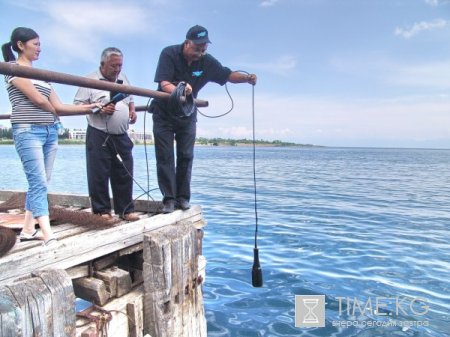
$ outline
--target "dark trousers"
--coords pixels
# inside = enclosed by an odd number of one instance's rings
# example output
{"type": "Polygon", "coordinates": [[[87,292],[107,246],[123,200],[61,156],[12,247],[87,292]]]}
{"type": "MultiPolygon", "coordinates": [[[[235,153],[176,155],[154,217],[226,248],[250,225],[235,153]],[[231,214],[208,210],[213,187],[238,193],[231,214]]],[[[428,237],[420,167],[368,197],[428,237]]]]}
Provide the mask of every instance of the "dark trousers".
{"type": "Polygon", "coordinates": [[[134,206],[132,197],[133,185],[133,159],[132,152],[133,144],[127,134],[117,135],[111,135],[98,130],[92,127],[88,126],[86,137],[86,151],[87,173],[89,194],[93,213],[98,214],[107,213],[111,211],[111,207],[109,191],[109,184],[110,182],[113,197],[114,211],[117,215],[121,215],[129,213],[134,210],[134,206]],[[119,153],[123,163],[116,157],[119,153]]]}
{"type": "Polygon", "coordinates": [[[153,113],[153,127],[158,183],[163,197],[163,201],[184,199],[189,201],[191,196],[191,191],[190,187],[193,161],[194,155],[194,147],[196,135],[196,118],[184,119],[174,118],[164,119],[158,114],[153,113]],[[174,139],[176,142],[176,164],[175,166],[174,139]]]}

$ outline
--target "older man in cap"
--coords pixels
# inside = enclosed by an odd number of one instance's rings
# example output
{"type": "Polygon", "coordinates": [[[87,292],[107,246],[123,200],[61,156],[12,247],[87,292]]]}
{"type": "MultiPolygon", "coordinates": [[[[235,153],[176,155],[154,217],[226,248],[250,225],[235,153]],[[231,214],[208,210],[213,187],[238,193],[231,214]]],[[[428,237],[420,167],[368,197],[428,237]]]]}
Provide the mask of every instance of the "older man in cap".
{"type": "MultiPolygon", "coordinates": [[[[150,110],[153,114],[153,130],[154,136],[158,183],[163,197],[163,213],[171,213],[177,208],[185,210],[190,209],[191,188],[190,188],[196,130],[197,117],[195,112],[187,116],[180,115],[165,99],[153,99],[150,110]],[[174,139],[176,143],[176,162],[174,150],[174,139]]],[[[185,93],[197,97],[199,91],[209,82],[214,82],[223,85],[228,82],[256,84],[256,75],[233,71],[223,65],[211,55],[206,53],[210,41],[207,29],[197,24],[188,30],[185,41],[181,44],[169,46],[163,49],[160,56],[154,80],[158,83],[158,90],[169,93],[174,92],[180,82],[186,82],[185,93]]]]}

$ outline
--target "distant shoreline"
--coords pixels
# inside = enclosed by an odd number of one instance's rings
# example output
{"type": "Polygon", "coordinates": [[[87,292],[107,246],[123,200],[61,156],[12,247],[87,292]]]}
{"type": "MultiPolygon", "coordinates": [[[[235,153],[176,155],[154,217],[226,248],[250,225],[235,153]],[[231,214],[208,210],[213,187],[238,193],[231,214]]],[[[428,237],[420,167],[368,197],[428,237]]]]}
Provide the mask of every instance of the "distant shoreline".
{"type": "MultiPolygon", "coordinates": [[[[203,138],[201,141],[197,140],[195,145],[198,146],[212,147],[217,146],[225,146],[244,147],[248,147],[253,146],[253,142],[249,141],[224,140],[217,141],[209,140],[206,142],[203,138]]],[[[323,146],[308,144],[302,144],[290,143],[278,141],[271,142],[267,141],[256,141],[255,145],[259,147],[293,147],[312,148],[325,147],[323,146]]],[[[59,139],[59,145],[85,145],[85,141],[77,140],[59,139]]],[[[13,139],[0,139],[0,145],[14,145],[13,139]]],[[[135,145],[144,145],[144,142],[135,142],[135,145]]],[[[153,141],[149,141],[146,145],[154,145],[153,141]]]]}

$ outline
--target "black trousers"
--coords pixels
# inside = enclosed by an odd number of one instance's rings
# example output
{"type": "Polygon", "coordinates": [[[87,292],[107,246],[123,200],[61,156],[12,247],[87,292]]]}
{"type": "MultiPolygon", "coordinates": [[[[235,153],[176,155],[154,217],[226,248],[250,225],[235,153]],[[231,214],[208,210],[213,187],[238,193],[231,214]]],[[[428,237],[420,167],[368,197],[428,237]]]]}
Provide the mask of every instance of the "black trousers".
{"type": "Polygon", "coordinates": [[[191,182],[192,168],[194,156],[194,147],[196,135],[196,118],[183,119],[179,118],[163,118],[157,113],[153,113],[153,133],[154,137],[158,184],[163,197],[163,201],[184,199],[189,201],[191,196],[191,190],[190,186],[191,182]],[[174,141],[176,141],[176,166],[175,164],[174,141]]]}
{"type": "Polygon", "coordinates": [[[108,134],[92,127],[88,126],[86,137],[86,151],[87,173],[89,194],[93,213],[98,214],[108,213],[112,209],[110,201],[109,188],[110,182],[113,197],[114,211],[117,215],[121,215],[129,213],[134,210],[134,206],[132,197],[133,187],[133,159],[132,152],[133,144],[127,134],[115,135],[108,134]],[[119,153],[123,163],[116,157],[119,153]]]}

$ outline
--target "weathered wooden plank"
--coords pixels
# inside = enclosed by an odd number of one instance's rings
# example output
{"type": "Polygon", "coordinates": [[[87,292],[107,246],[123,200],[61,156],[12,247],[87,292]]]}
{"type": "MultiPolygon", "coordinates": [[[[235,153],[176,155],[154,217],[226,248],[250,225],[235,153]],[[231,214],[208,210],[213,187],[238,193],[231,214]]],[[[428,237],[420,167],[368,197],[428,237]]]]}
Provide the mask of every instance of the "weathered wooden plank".
{"type": "Polygon", "coordinates": [[[14,297],[14,296],[8,288],[4,287],[0,289],[0,336],[5,337],[22,337],[23,335],[22,325],[23,319],[23,312],[14,297]]]}
{"type": "Polygon", "coordinates": [[[134,208],[136,212],[152,213],[154,214],[158,212],[162,207],[162,203],[161,202],[142,200],[136,200],[134,203],[134,208]]]}
{"type": "Polygon", "coordinates": [[[119,268],[116,266],[99,271],[95,271],[94,276],[104,282],[107,290],[109,293],[111,298],[120,297],[127,293],[131,291],[131,278],[129,272],[119,268]]]}
{"type": "MultiPolygon", "coordinates": [[[[60,194],[62,193],[54,194],[50,193],[49,198],[50,204],[54,204],[64,206],[74,206],[82,208],[91,208],[90,198],[86,196],[66,194],[60,194]]],[[[161,207],[161,202],[144,200],[136,200],[134,203],[134,208],[136,212],[153,213],[157,213],[161,207]]],[[[113,205],[114,201],[113,199],[110,199],[111,205],[113,205]]]]}
{"type": "Polygon", "coordinates": [[[191,336],[206,337],[206,321],[197,316],[204,314],[202,301],[198,301],[200,287],[197,287],[195,282],[198,276],[197,249],[197,229],[189,222],[182,221],[176,225],[164,227],[156,232],[145,234],[144,239],[144,315],[144,333],[148,333],[152,336],[169,336],[186,337],[191,336]],[[166,281],[161,282],[162,278],[166,281]],[[199,318],[199,322],[195,321],[199,318]]]}
{"type": "Polygon", "coordinates": [[[116,263],[118,257],[118,253],[116,252],[110,254],[97,259],[93,262],[94,269],[98,271],[112,266],[116,263]]]}
{"type": "Polygon", "coordinates": [[[201,255],[202,253],[203,255],[203,244],[204,230],[202,229],[197,229],[196,235],[197,241],[197,254],[201,255]]]}
{"type": "Polygon", "coordinates": [[[0,190],[0,201],[5,201],[9,199],[13,196],[20,193],[25,193],[22,191],[8,191],[0,190]]]}
{"type": "Polygon", "coordinates": [[[183,307],[185,294],[184,287],[185,282],[183,272],[184,251],[183,246],[184,224],[180,224],[171,232],[167,233],[171,241],[172,257],[171,263],[172,275],[171,274],[172,281],[172,285],[169,290],[171,295],[171,311],[166,314],[165,321],[167,322],[165,329],[169,331],[173,335],[180,333],[183,329],[183,307]],[[172,319],[168,319],[169,314],[172,319]]]}
{"type": "Polygon", "coordinates": [[[91,277],[82,278],[73,280],[73,286],[75,295],[78,297],[96,304],[102,306],[107,303],[111,296],[110,295],[105,284],[102,280],[95,278],[91,277]]]}
{"type": "Polygon", "coordinates": [[[119,251],[119,256],[129,255],[130,254],[141,251],[143,250],[143,246],[142,242],[141,242],[137,244],[126,248],[119,251]]]}
{"type": "MultiPolygon", "coordinates": [[[[191,226],[183,238],[184,244],[183,269],[183,277],[185,281],[185,300],[183,304],[183,327],[182,325],[184,336],[191,336],[193,331],[199,330],[199,327],[194,319],[196,315],[198,302],[196,296],[196,291],[194,280],[197,276],[198,271],[197,268],[197,253],[198,247],[197,234],[197,230],[191,226]]],[[[201,332],[195,332],[200,336],[201,332]]]]}
{"type": "Polygon", "coordinates": [[[89,276],[90,272],[90,268],[88,264],[83,264],[85,265],[81,265],[69,268],[66,271],[70,278],[73,279],[85,277],[89,276]]]}
{"type": "Polygon", "coordinates": [[[26,251],[22,250],[17,252],[12,251],[3,257],[0,266],[0,286],[10,283],[19,277],[28,275],[35,270],[52,268],[63,269],[69,268],[108,254],[118,250],[124,249],[142,242],[144,233],[150,232],[177,222],[196,217],[201,213],[201,208],[197,205],[186,211],[176,211],[170,214],[158,215],[133,222],[122,223],[117,226],[92,230],[59,240],[57,244],[50,249],[42,249],[41,245],[30,248],[26,251]]]}
{"type": "Polygon", "coordinates": [[[2,303],[2,321],[1,336],[21,336],[26,337],[30,336],[67,337],[74,336],[75,328],[74,296],[71,281],[67,274],[63,271],[52,270],[50,271],[40,271],[35,277],[21,281],[13,285],[3,287],[0,291],[0,303],[2,303]],[[7,313],[6,317],[3,313],[4,308],[7,313]],[[16,324],[12,330],[11,324],[16,324]]]}
{"type": "MultiPolygon", "coordinates": [[[[75,236],[80,234],[91,230],[91,228],[83,226],[79,226],[72,224],[61,224],[57,226],[52,226],[52,229],[56,237],[60,240],[71,236],[75,236]]],[[[22,242],[18,242],[12,249],[8,254],[17,254],[21,251],[26,251],[34,247],[42,247],[42,241],[38,240],[32,240],[34,241],[22,242]]]]}
{"type": "Polygon", "coordinates": [[[86,196],[58,193],[59,194],[49,193],[48,196],[49,204],[51,205],[68,206],[74,206],[82,208],[87,208],[91,206],[90,201],[90,199],[86,196]]]}
{"type": "Polygon", "coordinates": [[[198,217],[192,218],[190,220],[193,224],[193,226],[197,229],[201,229],[207,226],[207,221],[203,218],[203,214],[199,214],[198,217]]]}
{"type": "Polygon", "coordinates": [[[144,279],[144,333],[148,333],[152,336],[158,336],[156,332],[164,329],[164,313],[170,311],[171,301],[169,290],[171,287],[171,249],[170,242],[161,232],[163,231],[158,231],[149,235],[144,235],[144,249],[143,253],[144,259],[143,267],[144,279]]]}
{"type": "Polygon", "coordinates": [[[51,295],[51,302],[52,306],[51,315],[48,319],[52,321],[51,329],[53,334],[49,334],[48,336],[61,337],[72,337],[75,333],[75,297],[71,277],[63,270],[44,270],[35,272],[33,275],[41,279],[47,288],[51,295]]]}
{"type": "MultiPolygon", "coordinates": [[[[203,215],[201,212],[199,213],[194,214],[191,216],[186,216],[185,218],[179,219],[181,220],[176,222],[177,225],[180,221],[182,222],[190,222],[195,228],[200,229],[206,226],[207,222],[204,220],[203,215]]],[[[184,211],[185,213],[189,211],[188,209],[188,211],[184,211]]]]}
{"type": "Polygon", "coordinates": [[[128,337],[143,337],[143,291],[138,295],[140,296],[131,297],[127,299],[126,311],[129,318],[128,322],[129,326],[128,333],[129,333],[128,337]]]}
{"type": "Polygon", "coordinates": [[[51,293],[40,278],[31,278],[16,283],[16,284],[7,286],[15,298],[23,313],[23,319],[21,322],[21,327],[24,337],[45,336],[52,337],[52,312],[51,293]]]}
{"type": "Polygon", "coordinates": [[[150,290],[163,290],[170,289],[172,281],[171,276],[171,250],[170,241],[159,233],[149,238],[147,244],[144,243],[144,260],[143,267],[145,280],[152,279],[154,282],[146,282],[146,289],[150,290]]]}

